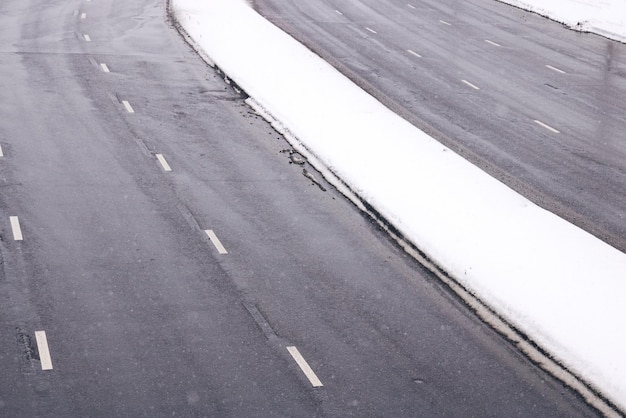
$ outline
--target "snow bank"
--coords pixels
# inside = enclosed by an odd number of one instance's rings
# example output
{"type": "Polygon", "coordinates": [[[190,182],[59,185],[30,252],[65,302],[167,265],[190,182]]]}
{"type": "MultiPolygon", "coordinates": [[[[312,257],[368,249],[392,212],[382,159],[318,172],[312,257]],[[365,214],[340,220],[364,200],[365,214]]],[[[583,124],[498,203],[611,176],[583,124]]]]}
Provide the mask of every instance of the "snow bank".
{"type": "Polygon", "coordinates": [[[593,32],[626,43],[626,0],[498,0],[542,15],[565,24],[571,28],[586,32],[593,32]]]}
{"type": "Polygon", "coordinates": [[[324,61],[257,14],[242,1],[226,0],[173,0],[173,10],[184,29],[215,63],[276,119],[280,121],[320,161],[347,184],[444,270],[577,374],[583,376],[617,404],[626,409],[626,358],[623,354],[626,341],[626,255],[527,200],[469,163],[389,110],[355,85],[324,61]]]}

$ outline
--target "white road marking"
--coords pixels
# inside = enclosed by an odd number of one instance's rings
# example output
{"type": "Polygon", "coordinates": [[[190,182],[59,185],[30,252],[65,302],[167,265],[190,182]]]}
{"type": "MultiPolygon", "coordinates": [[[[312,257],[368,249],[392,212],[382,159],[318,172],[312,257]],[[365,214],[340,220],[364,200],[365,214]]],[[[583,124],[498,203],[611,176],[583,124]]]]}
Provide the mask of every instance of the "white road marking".
{"type": "Polygon", "coordinates": [[[439,20],[439,22],[446,25],[451,26],[452,24],[443,20],[439,20]]]}
{"type": "Polygon", "coordinates": [[[135,113],[134,109],[132,107],[129,102],[124,100],[122,103],[126,109],[128,113],[135,113]]]}
{"type": "Polygon", "coordinates": [[[497,43],[490,40],[485,40],[485,42],[490,44],[494,46],[501,47],[501,45],[497,43]]]}
{"type": "Polygon", "coordinates": [[[82,19],[86,19],[87,14],[86,13],[82,13],[80,17],[82,19]]]}
{"type": "Polygon", "coordinates": [[[91,39],[89,35],[88,34],[84,34],[83,36],[85,41],[87,42],[91,42],[91,39]]]}
{"type": "Polygon", "coordinates": [[[156,154],[156,156],[158,160],[162,166],[164,170],[164,171],[168,172],[173,170],[171,168],[169,165],[162,154],[156,154]]]}
{"type": "Polygon", "coordinates": [[[228,253],[222,244],[217,237],[213,230],[205,230],[205,232],[220,254],[228,254],[228,253]]]}
{"type": "Polygon", "coordinates": [[[419,54],[409,49],[408,51],[407,49],[407,52],[419,58],[423,57],[419,54]]]}
{"type": "Polygon", "coordinates": [[[288,346],[287,349],[293,358],[309,380],[313,387],[322,387],[323,385],[306,361],[302,356],[299,351],[295,346],[288,346]]]}
{"type": "Polygon", "coordinates": [[[35,334],[42,370],[52,370],[53,368],[50,354],[46,335],[45,331],[36,331],[35,334]]]}
{"type": "Polygon", "coordinates": [[[555,133],[559,133],[561,132],[557,130],[542,122],[538,120],[534,120],[534,122],[543,127],[555,133]]]}
{"type": "Polygon", "coordinates": [[[1,145],[0,146],[0,157],[4,157],[4,155],[1,145]]]}
{"type": "Polygon", "coordinates": [[[557,68],[550,65],[546,65],[546,67],[552,70],[562,74],[566,74],[566,72],[562,70],[557,68]]]}
{"type": "Polygon", "coordinates": [[[366,30],[374,34],[376,34],[378,33],[374,30],[368,27],[366,27],[366,30]]]}
{"type": "Polygon", "coordinates": [[[343,13],[338,10],[335,10],[335,12],[339,15],[343,16],[343,13]]]}
{"type": "Polygon", "coordinates": [[[108,67],[105,63],[101,63],[100,66],[103,72],[107,73],[111,72],[110,71],[108,67]]]}
{"type": "Polygon", "coordinates": [[[19,220],[20,219],[16,216],[10,216],[10,221],[14,238],[14,240],[19,241],[23,240],[23,237],[19,220]]]}
{"type": "Polygon", "coordinates": [[[407,4],[408,7],[412,9],[416,9],[416,7],[410,4],[407,4]]]}
{"type": "Polygon", "coordinates": [[[480,90],[480,88],[473,84],[465,80],[461,80],[463,83],[471,87],[476,90],[480,90]]]}

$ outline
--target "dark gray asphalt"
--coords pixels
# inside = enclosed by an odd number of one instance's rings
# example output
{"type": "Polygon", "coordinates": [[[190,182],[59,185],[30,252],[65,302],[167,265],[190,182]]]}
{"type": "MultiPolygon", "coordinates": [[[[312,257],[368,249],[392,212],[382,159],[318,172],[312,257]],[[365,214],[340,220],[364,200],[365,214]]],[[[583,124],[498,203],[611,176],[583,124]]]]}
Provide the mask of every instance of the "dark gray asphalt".
{"type": "Polygon", "coordinates": [[[304,167],[290,163],[287,143],[246,107],[241,98],[192,52],[165,19],[165,4],[160,0],[37,1],[5,0],[0,5],[0,185],[0,417],[302,416],[592,416],[596,414],[577,397],[535,367],[473,315],[333,189],[324,192],[301,174],[304,167]],[[296,346],[325,386],[314,389],[285,347],[296,346]],[[35,331],[46,331],[53,369],[43,370],[35,331]],[[203,231],[212,229],[229,253],[221,255],[203,231]],[[24,240],[16,242],[9,217],[18,216],[24,240]],[[173,170],[166,173],[155,155],[162,154],[173,170]]]}
{"type": "Polygon", "coordinates": [[[457,1],[453,0],[365,0],[353,1],[321,0],[311,1],[255,0],[256,7],[263,15],[301,41],[395,111],[500,180],[540,205],[588,231],[626,253],[626,75],[626,45],[594,35],[573,32],[552,21],[492,0],[457,1]],[[538,124],[535,119],[557,130],[557,134],[538,124]]]}

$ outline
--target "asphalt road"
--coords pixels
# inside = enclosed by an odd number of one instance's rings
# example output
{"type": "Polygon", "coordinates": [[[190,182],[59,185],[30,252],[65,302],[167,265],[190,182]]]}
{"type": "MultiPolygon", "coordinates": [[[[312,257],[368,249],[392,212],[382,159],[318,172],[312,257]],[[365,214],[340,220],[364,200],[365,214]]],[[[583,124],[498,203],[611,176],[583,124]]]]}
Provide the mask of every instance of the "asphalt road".
{"type": "Polygon", "coordinates": [[[304,168],[322,180],[310,167],[293,163],[287,143],[245,105],[240,97],[190,50],[165,18],[166,7],[162,0],[39,1],[7,0],[0,2],[0,298],[0,417],[304,416],[596,416],[595,412],[575,395],[534,366],[481,321],[330,186],[325,192],[302,173],[304,168]]]}
{"type": "Polygon", "coordinates": [[[396,112],[484,170],[543,207],[588,231],[626,253],[626,74],[626,45],[591,34],[581,34],[541,17],[492,0],[457,1],[453,0],[363,0],[355,1],[319,0],[311,1],[255,0],[256,9],[270,20],[294,36],[396,112]]]}

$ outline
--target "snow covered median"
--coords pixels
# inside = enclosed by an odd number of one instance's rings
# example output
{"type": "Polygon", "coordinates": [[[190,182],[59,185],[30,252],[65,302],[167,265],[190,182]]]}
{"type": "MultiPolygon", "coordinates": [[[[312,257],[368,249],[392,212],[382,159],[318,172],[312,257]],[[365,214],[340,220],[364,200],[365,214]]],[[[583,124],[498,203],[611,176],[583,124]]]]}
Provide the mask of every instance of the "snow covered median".
{"type": "Polygon", "coordinates": [[[200,49],[320,161],[442,269],[570,369],[585,379],[622,408],[626,410],[626,358],[623,354],[626,341],[626,255],[529,201],[475,167],[383,106],[324,61],[257,14],[241,0],[172,0],[172,8],[179,22],[200,49]]]}

